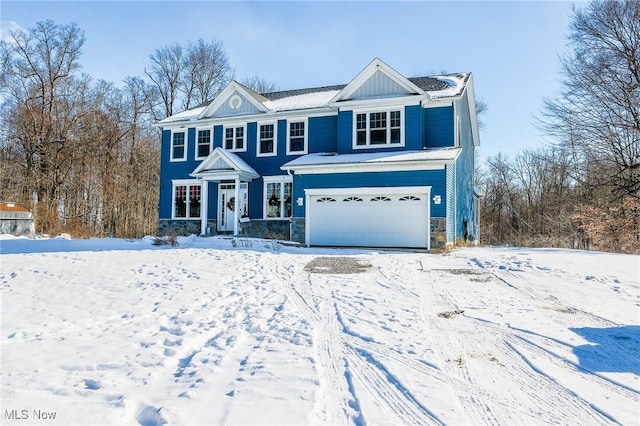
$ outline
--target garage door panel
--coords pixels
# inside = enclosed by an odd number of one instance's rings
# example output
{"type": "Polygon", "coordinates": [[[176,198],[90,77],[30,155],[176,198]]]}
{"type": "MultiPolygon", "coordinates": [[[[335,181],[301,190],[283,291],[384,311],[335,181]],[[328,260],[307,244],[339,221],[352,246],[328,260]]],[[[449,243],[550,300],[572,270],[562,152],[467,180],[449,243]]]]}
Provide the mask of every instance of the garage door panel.
{"type": "Polygon", "coordinates": [[[310,196],[310,201],[308,222],[309,244],[314,245],[362,246],[397,247],[427,247],[429,227],[428,208],[428,194],[412,194],[387,193],[382,192],[370,195],[364,195],[344,193],[336,194],[329,192],[325,194],[310,196]]]}

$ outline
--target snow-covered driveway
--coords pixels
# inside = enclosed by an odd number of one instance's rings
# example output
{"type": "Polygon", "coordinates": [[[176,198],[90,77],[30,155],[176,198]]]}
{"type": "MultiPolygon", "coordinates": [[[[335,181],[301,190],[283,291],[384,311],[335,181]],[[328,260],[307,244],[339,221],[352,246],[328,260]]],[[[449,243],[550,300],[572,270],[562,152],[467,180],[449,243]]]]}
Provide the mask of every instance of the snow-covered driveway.
{"type": "Polygon", "coordinates": [[[562,250],[486,248],[460,249],[447,254],[290,248],[257,241],[252,248],[232,247],[228,239],[183,239],[180,248],[154,248],[147,241],[41,242],[29,242],[29,254],[23,241],[2,240],[0,280],[2,300],[1,344],[2,424],[317,424],[640,424],[640,265],[638,257],[562,250]],[[349,274],[326,273],[331,269],[306,268],[314,258],[344,256],[362,266],[349,274]]]}

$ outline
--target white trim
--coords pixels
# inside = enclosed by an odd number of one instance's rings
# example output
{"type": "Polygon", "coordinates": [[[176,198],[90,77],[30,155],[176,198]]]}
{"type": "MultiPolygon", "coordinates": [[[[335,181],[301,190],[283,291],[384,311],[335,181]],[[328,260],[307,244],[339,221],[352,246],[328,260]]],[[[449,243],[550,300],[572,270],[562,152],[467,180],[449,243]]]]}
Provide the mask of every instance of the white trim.
{"type": "Polygon", "coordinates": [[[430,186],[406,186],[402,187],[357,187],[335,188],[318,188],[304,189],[305,194],[310,196],[327,195],[349,195],[353,194],[370,196],[372,195],[389,194],[393,195],[402,194],[407,194],[411,195],[416,194],[424,194],[429,193],[432,187],[430,186]]]}
{"type": "Polygon", "coordinates": [[[351,108],[364,109],[370,109],[374,110],[382,108],[386,108],[392,106],[410,106],[419,105],[427,99],[427,96],[417,95],[409,95],[402,97],[386,97],[367,99],[342,101],[338,104],[335,104],[335,107],[339,107],[340,110],[353,109],[351,108]]]}
{"type": "Polygon", "coordinates": [[[292,215],[293,213],[293,177],[289,175],[277,175],[275,176],[263,176],[263,220],[280,220],[289,219],[293,216],[284,216],[284,204],[283,200],[284,190],[284,183],[291,183],[292,185],[291,198],[292,196],[292,215]],[[268,217],[267,215],[268,201],[269,195],[267,191],[267,185],[270,183],[281,183],[280,189],[281,211],[280,217],[268,217]]]}
{"type": "Polygon", "coordinates": [[[209,126],[196,126],[195,129],[195,147],[194,160],[202,160],[206,158],[213,150],[213,145],[214,131],[213,127],[209,126]],[[206,131],[207,129],[210,133],[209,138],[209,151],[207,155],[203,156],[198,156],[199,148],[199,131],[206,131]]]}
{"type": "Polygon", "coordinates": [[[329,102],[330,106],[344,99],[349,99],[352,94],[354,93],[368,80],[378,71],[380,71],[406,90],[408,92],[420,95],[424,95],[427,93],[421,89],[405,77],[378,58],[375,58],[339,92],[329,102]]]}
{"type": "Polygon", "coordinates": [[[236,91],[238,92],[247,100],[260,111],[267,112],[268,108],[260,102],[241,85],[235,81],[231,81],[222,91],[197,117],[198,120],[212,116],[222,105],[226,104],[236,91]]]}
{"type": "Polygon", "coordinates": [[[421,160],[412,162],[389,162],[385,163],[381,162],[375,163],[346,163],[322,164],[303,166],[298,166],[286,169],[294,171],[296,175],[311,174],[353,173],[372,172],[412,171],[427,170],[443,170],[447,164],[451,164],[451,161],[442,160],[438,161],[431,160],[429,161],[421,160]]]}
{"type": "Polygon", "coordinates": [[[188,155],[188,129],[184,128],[175,130],[171,130],[170,139],[170,162],[182,162],[187,161],[188,155]],[[174,155],[174,148],[173,144],[174,134],[178,133],[184,133],[184,156],[181,158],[174,158],[173,153],[174,155]]]}
{"type": "Polygon", "coordinates": [[[247,152],[247,147],[248,143],[247,136],[247,122],[242,122],[240,123],[228,123],[222,125],[222,148],[229,152],[247,152]],[[233,149],[226,149],[226,131],[229,127],[233,129],[233,149]],[[243,128],[243,149],[236,149],[236,134],[237,128],[243,128]]]}
{"type": "Polygon", "coordinates": [[[256,157],[272,157],[277,156],[278,148],[278,121],[277,119],[274,121],[261,121],[257,122],[256,131],[256,157]],[[267,125],[274,125],[273,144],[273,153],[260,153],[260,127],[267,125]]]}
{"type": "Polygon", "coordinates": [[[369,149],[384,148],[405,147],[405,131],[406,127],[405,118],[405,110],[403,106],[402,108],[370,109],[354,109],[352,112],[352,149],[356,150],[369,149]],[[386,144],[370,144],[370,113],[386,113],[386,120],[387,124],[386,129],[386,144]],[[396,144],[390,143],[391,137],[391,112],[395,112],[400,111],[400,143],[396,144]],[[357,145],[357,115],[366,113],[366,126],[365,130],[366,134],[366,141],[365,145],[357,145]]]}
{"type": "Polygon", "coordinates": [[[303,155],[308,154],[308,142],[309,126],[308,117],[292,117],[287,119],[286,123],[286,155],[303,155]],[[290,148],[291,131],[290,126],[293,123],[300,123],[301,121],[304,125],[304,149],[301,151],[291,151],[290,148]]]}
{"type": "Polygon", "coordinates": [[[203,201],[202,181],[198,179],[172,179],[171,198],[172,202],[171,207],[171,220],[196,220],[200,221],[202,217],[203,213],[202,207],[204,200],[203,201]],[[176,192],[175,190],[177,186],[186,186],[186,194],[185,194],[187,198],[186,202],[185,217],[176,217],[175,210],[175,198],[176,192]],[[190,205],[189,207],[190,199],[190,188],[193,186],[200,186],[200,216],[196,217],[190,217],[189,213],[190,205]]]}
{"type": "Polygon", "coordinates": [[[455,119],[454,140],[454,146],[457,147],[461,147],[462,128],[462,124],[460,116],[456,113],[455,115],[455,119]]]}

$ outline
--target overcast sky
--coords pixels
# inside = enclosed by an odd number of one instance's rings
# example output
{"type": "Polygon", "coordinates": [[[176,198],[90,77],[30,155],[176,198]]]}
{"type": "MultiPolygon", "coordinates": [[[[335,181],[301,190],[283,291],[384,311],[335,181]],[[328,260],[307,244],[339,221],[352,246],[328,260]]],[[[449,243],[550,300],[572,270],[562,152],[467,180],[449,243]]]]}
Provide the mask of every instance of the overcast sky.
{"type": "Polygon", "coordinates": [[[438,2],[434,1],[393,2],[389,1],[323,2],[115,1],[19,1],[3,0],[0,4],[1,33],[13,28],[32,28],[39,21],[50,19],[59,24],[76,23],[85,33],[86,40],[80,61],[84,71],[95,79],[103,79],[119,85],[126,76],[141,76],[150,54],[157,48],[176,43],[186,45],[189,41],[217,39],[222,42],[238,79],[256,74],[275,83],[281,90],[347,83],[376,56],[407,77],[430,75],[445,72],[473,72],[476,96],[486,102],[489,108],[483,119],[480,154],[483,159],[501,152],[513,156],[522,149],[539,147],[543,141],[533,122],[534,116],[539,114],[543,99],[557,94],[559,87],[559,57],[568,53],[566,38],[573,6],[584,7],[583,2],[551,1],[438,2]]]}

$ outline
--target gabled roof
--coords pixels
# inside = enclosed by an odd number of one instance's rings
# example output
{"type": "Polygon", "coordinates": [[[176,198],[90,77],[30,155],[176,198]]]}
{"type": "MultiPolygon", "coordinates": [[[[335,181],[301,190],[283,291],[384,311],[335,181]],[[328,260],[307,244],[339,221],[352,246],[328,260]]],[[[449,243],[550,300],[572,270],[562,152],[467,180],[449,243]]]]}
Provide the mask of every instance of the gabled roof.
{"type": "Polygon", "coordinates": [[[371,62],[338,93],[329,103],[331,104],[337,102],[351,99],[354,94],[368,81],[378,74],[382,79],[386,79],[391,84],[395,84],[397,89],[409,95],[424,95],[426,92],[378,58],[376,58],[371,62]]]}
{"type": "Polygon", "coordinates": [[[314,153],[301,156],[281,166],[282,171],[294,170],[299,174],[306,172],[323,173],[335,173],[355,171],[365,171],[389,167],[395,170],[407,169],[416,170],[425,170],[442,167],[447,164],[455,162],[462,149],[458,147],[403,151],[346,154],[328,153],[314,153]]]}
{"type": "Polygon", "coordinates": [[[261,177],[256,171],[237,155],[218,147],[206,157],[190,175],[197,178],[205,178],[212,181],[219,180],[239,178],[243,181],[249,181],[261,177]]]}
{"type": "Polygon", "coordinates": [[[250,89],[234,80],[228,85],[222,91],[207,107],[202,110],[198,116],[199,119],[211,116],[225,103],[231,98],[233,94],[237,92],[243,95],[243,97],[249,101],[258,111],[265,112],[269,109],[263,104],[267,99],[250,89]]]}
{"type": "Polygon", "coordinates": [[[255,108],[250,114],[315,109],[334,109],[355,94],[363,94],[367,89],[367,84],[384,84],[389,88],[397,90],[399,96],[422,96],[429,99],[443,99],[461,96],[470,81],[471,73],[462,73],[406,78],[378,58],[375,58],[353,79],[347,84],[335,85],[270,92],[260,94],[236,81],[232,81],[213,101],[170,116],[158,122],[160,126],[172,123],[195,121],[213,116],[217,110],[224,107],[235,93],[240,95],[255,108]]]}

